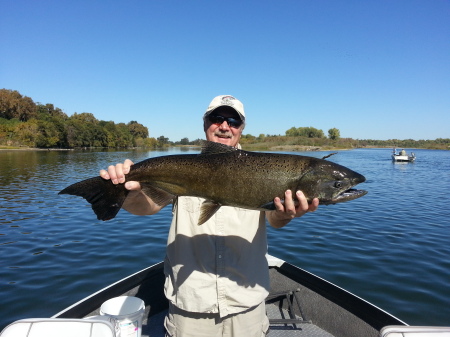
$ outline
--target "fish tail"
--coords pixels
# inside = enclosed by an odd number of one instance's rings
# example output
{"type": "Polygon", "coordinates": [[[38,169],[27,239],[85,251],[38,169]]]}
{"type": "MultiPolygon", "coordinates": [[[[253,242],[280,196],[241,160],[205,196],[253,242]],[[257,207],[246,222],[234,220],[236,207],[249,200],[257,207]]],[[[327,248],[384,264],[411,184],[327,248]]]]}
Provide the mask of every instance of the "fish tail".
{"type": "Polygon", "coordinates": [[[116,216],[120,209],[129,192],[124,186],[124,184],[115,185],[110,180],[106,180],[98,176],[98,177],[91,178],[71,185],[59,192],[58,194],[66,194],[80,196],[87,200],[90,204],[98,219],[103,221],[112,219],[116,216]]]}

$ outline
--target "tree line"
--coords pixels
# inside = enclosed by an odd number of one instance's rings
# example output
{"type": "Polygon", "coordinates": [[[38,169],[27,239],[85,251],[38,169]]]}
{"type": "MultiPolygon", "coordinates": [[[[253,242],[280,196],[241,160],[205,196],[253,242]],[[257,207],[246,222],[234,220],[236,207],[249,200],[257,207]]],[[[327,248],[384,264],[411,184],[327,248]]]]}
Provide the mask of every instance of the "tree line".
{"type": "Polygon", "coordinates": [[[0,145],[15,146],[25,146],[41,148],[88,148],[95,147],[118,148],[141,147],[155,147],[158,142],[155,138],[149,138],[148,128],[136,121],[131,121],[127,123],[115,123],[111,121],[104,121],[96,119],[92,113],[75,113],[70,117],[60,109],[51,104],[36,103],[29,97],[21,95],[17,90],[0,89],[0,145]]]}
{"type": "MultiPolygon", "coordinates": [[[[17,91],[5,89],[0,89],[0,145],[13,146],[25,146],[43,148],[127,148],[134,147],[153,148],[174,145],[200,145],[201,139],[191,141],[186,137],[174,142],[163,136],[156,138],[150,138],[148,128],[136,121],[131,121],[127,123],[117,123],[99,120],[91,113],[74,113],[71,117],[52,104],[35,103],[30,97],[24,96],[17,91]]],[[[381,140],[341,138],[339,129],[335,128],[328,129],[328,138],[322,130],[312,127],[293,127],[285,131],[285,135],[264,135],[254,136],[250,134],[244,134],[241,139],[241,145],[263,149],[269,149],[274,146],[289,145],[328,148],[390,147],[405,148],[450,149],[450,138],[439,138],[435,140],[415,140],[411,139],[401,140],[397,139],[381,140]]]]}

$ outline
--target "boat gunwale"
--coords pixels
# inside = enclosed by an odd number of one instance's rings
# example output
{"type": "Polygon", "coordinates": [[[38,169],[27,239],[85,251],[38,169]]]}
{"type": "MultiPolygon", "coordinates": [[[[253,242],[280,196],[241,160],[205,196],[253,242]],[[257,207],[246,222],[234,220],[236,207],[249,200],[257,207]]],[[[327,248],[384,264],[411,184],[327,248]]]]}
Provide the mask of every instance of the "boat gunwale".
{"type": "Polygon", "coordinates": [[[272,267],[278,270],[281,274],[291,279],[351,313],[377,330],[381,330],[384,326],[391,325],[403,325],[407,326],[408,324],[391,314],[368,301],[314,274],[296,266],[286,262],[279,266],[272,267]]]}
{"type": "Polygon", "coordinates": [[[163,268],[163,261],[162,261],[151,266],[145,268],[135,273],[125,277],[107,286],[88,296],[73,304],[52,316],[52,318],[69,318],[73,317],[80,318],[84,317],[93,311],[97,308],[100,308],[101,304],[107,299],[121,295],[140,285],[147,279],[160,275],[161,271],[163,268]]]}

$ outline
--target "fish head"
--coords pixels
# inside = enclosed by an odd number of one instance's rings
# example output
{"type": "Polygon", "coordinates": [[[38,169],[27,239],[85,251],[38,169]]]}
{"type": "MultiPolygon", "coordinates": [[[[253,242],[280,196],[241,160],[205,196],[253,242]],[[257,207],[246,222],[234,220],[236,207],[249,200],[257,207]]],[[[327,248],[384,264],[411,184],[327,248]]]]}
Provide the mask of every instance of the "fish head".
{"type": "Polygon", "coordinates": [[[353,187],[360,183],[364,182],[367,179],[362,175],[341,165],[324,160],[319,160],[318,165],[314,165],[301,179],[299,188],[303,191],[308,200],[312,200],[314,198],[319,198],[320,204],[329,205],[344,202],[356,199],[365,195],[368,191],[355,189],[353,187]]]}

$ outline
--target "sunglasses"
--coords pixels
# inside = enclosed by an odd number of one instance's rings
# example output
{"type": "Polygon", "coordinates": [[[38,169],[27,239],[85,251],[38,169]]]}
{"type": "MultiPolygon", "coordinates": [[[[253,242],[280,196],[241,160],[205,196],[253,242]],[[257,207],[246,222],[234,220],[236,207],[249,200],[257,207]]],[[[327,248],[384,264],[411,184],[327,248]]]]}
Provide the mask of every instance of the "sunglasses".
{"type": "Polygon", "coordinates": [[[225,120],[229,126],[235,128],[239,128],[243,123],[243,121],[242,120],[230,117],[226,117],[218,115],[209,115],[208,118],[211,123],[219,125],[221,125],[225,120]]]}

